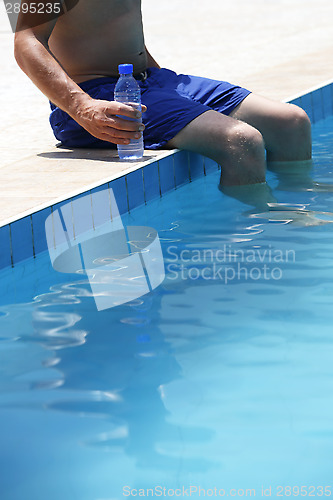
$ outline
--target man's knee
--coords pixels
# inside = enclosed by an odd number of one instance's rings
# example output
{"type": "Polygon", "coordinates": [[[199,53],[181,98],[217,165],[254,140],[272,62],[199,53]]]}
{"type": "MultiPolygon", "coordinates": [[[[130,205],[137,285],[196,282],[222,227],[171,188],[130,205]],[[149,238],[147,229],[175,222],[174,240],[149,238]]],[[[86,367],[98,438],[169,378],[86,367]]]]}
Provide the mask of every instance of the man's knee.
{"type": "Polygon", "coordinates": [[[232,151],[237,153],[241,155],[245,155],[253,157],[257,157],[262,158],[265,153],[265,145],[263,137],[261,133],[255,128],[243,122],[240,122],[237,124],[228,131],[227,143],[232,151]]]}
{"type": "Polygon", "coordinates": [[[291,140],[295,139],[298,140],[308,140],[311,135],[311,123],[309,118],[305,111],[301,108],[295,105],[289,104],[285,111],[285,113],[281,124],[287,136],[291,140]]]}
{"type": "Polygon", "coordinates": [[[260,132],[253,127],[243,122],[238,123],[228,131],[227,138],[227,146],[224,152],[224,156],[225,162],[222,161],[222,173],[221,182],[225,185],[238,185],[264,182],[266,169],[265,152],[265,146],[263,138],[260,132]]]}
{"type": "Polygon", "coordinates": [[[279,154],[282,160],[306,160],[311,158],[312,141],[311,138],[311,123],[308,116],[303,109],[294,105],[290,104],[286,105],[284,117],[282,118],[277,131],[277,135],[283,148],[282,157],[280,150],[279,154]]]}

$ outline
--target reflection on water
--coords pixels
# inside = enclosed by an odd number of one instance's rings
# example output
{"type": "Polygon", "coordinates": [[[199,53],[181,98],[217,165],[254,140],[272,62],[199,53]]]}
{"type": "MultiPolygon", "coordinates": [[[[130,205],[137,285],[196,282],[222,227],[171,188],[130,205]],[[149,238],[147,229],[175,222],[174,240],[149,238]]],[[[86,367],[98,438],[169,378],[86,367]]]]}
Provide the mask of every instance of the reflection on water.
{"type": "MultiPolygon", "coordinates": [[[[263,485],[328,484],[332,468],[333,406],[331,397],[332,363],[332,325],[333,271],[331,226],[322,222],[331,222],[333,200],[329,192],[282,190],[277,174],[270,174],[269,182],[275,199],[266,210],[250,210],[239,200],[221,195],[217,187],[217,177],[212,176],[196,181],[129,215],[124,223],[148,225],[157,229],[162,244],[167,277],[162,286],[141,298],[115,308],[97,312],[87,279],[81,275],[59,275],[46,263],[45,256],[7,271],[2,280],[3,305],[0,310],[0,441],[0,489],[5,499],[94,500],[123,498],[123,487],[150,488],[160,485],[172,488],[196,484],[204,488],[257,488],[257,497],[263,485]]],[[[318,182],[326,182],[332,168],[331,159],[321,161],[319,152],[314,171],[318,171],[318,182]]]]}
{"type": "MultiPolygon", "coordinates": [[[[2,326],[8,333],[4,338],[12,344],[11,357],[6,364],[2,363],[2,380],[7,396],[2,401],[2,408],[54,412],[72,415],[76,418],[103,419],[106,423],[102,432],[92,432],[86,438],[81,437],[78,446],[118,455],[124,453],[135,461],[136,467],[159,470],[165,474],[169,471],[174,472],[179,466],[172,451],[168,452],[162,443],[173,443],[178,448],[179,440],[200,442],[212,439],[214,433],[203,424],[191,428],[168,421],[169,414],[163,402],[163,387],[173,381],[181,378],[181,368],[175,359],[172,346],[166,339],[153,316],[158,316],[158,298],[151,294],[116,309],[97,312],[85,281],[52,285],[50,292],[38,295],[33,303],[8,306],[2,326]],[[11,337],[18,319],[27,326],[18,337],[11,337]],[[22,391],[31,391],[26,394],[22,399],[22,391]]],[[[211,461],[199,456],[182,457],[182,466],[191,472],[207,470],[211,461]]]]}

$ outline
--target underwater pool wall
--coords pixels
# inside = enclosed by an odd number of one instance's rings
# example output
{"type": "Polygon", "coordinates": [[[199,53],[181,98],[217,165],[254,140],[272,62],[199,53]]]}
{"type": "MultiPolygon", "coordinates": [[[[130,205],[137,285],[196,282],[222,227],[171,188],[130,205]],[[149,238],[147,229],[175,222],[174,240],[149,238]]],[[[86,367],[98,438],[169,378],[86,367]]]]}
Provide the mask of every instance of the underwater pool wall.
{"type": "MultiPolygon", "coordinates": [[[[12,266],[19,262],[36,256],[47,249],[45,229],[45,221],[52,212],[64,205],[90,193],[106,189],[112,189],[115,196],[120,214],[124,214],[143,204],[147,204],[151,200],[162,197],[165,193],[206,174],[212,171],[218,172],[220,167],[216,162],[198,154],[180,150],[174,150],[163,154],[156,159],[136,164],[124,172],[102,184],[90,186],[82,192],[69,194],[66,198],[57,200],[51,205],[24,215],[0,226],[0,269],[12,266]]],[[[306,93],[292,97],[285,101],[297,105],[305,110],[313,124],[333,114],[333,82],[331,81],[317,88],[309,89],[306,93]]]]}

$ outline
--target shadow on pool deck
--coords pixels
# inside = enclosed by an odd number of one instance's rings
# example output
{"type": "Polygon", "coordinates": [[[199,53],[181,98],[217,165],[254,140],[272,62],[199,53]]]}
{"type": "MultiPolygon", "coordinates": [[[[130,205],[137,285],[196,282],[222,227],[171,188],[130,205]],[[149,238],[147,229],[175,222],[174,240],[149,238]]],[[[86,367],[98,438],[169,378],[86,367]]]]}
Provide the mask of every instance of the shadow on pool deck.
{"type": "MultiPolygon", "coordinates": [[[[96,161],[100,161],[118,164],[124,164],[129,165],[129,163],[120,160],[115,150],[101,149],[89,149],[85,148],[77,149],[72,149],[62,148],[57,145],[57,150],[46,152],[37,153],[37,157],[44,158],[59,160],[77,160],[96,161]]],[[[152,159],[155,159],[158,154],[152,155],[146,151],[143,158],[141,162],[139,161],[131,162],[139,165],[144,161],[148,161],[152,159]]]]}

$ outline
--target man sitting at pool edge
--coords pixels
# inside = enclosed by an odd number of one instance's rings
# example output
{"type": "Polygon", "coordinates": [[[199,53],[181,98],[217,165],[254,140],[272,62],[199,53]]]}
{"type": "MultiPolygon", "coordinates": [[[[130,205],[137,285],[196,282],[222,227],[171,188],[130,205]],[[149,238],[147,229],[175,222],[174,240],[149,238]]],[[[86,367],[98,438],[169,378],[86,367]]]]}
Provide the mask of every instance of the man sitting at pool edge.
{"type": "Polygon", "coordinates": [[[293,162],[311,159],[311,128],[309,119],[302,109],[294,105],[272,101],[235,85],[203,78],[177,74],[159,66],[145,47],[142,21],[141,0],[101,0],[97,3],[90,0],[79,0],[73,8],[58,17],[55,12],[39,14],[40,23],[36,26],[36,15],[28,11],[19,15],[15,39],[15,57],[20,67],[50,100],[52,110],[50,121],[56,138],[66,147],[113,147],[117,144],[127,144],[131,138],[138,138],[143,130],[145,145],[147,149],[170,148],[186,149],[210,157],[221,165],[221,184],[226,187],[261,183],[265,182],[266,162],[265,149],[268,162],[293,162]],[[118,77],[118,66],[122,63],[133,63],[135,75],[141,87],[144,125],[118,117],[117,114],[134,119],[138,113],[129,106],[113,102],[113,90],[118,77]]]}

